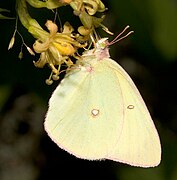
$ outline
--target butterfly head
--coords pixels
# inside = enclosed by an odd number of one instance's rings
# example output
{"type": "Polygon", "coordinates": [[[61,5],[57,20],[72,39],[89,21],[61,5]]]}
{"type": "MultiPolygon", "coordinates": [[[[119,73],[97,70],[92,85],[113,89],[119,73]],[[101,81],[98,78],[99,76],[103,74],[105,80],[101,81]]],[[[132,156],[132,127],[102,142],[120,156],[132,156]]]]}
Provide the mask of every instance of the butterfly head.
{"type": "Polygon", "coordinates": [[[109,58],[110,57],[109,52],[109,48],[108,47],[109,45],[108,38],[103,38],[99,40],[98,40],[96,44],[96,50],[94,50],[94,52],[98,59],[99,60],[106,58],[109,58]]]}
{"type": "Polygon", "coordinates": [[[108,46],[109,42],[108,43],[108,38],[102,38],[99,40],[98,41],[96,44],[96,48],[100,49],[104,49],[108,46]]]}

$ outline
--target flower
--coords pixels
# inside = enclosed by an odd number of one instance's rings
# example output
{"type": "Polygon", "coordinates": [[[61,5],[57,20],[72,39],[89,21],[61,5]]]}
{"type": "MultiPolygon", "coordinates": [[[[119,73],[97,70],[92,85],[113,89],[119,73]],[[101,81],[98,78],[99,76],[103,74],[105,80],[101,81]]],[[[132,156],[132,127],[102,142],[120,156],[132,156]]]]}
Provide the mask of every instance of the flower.
{"type": "Polygon", "coordinates": [[[72,64],[73,64],[70,58],[70,56],[74,56],[74,55],[77,51],[78,48],[82,48],[86,46],[86,44],[81,44],[72,33],[74,29],[72,27],[67,21],[65,24],[63,30],[60,34],[58,31],[58,29],[57,25],[50,20],[48,20],[45,25],[49,31],[46,35],[36,40],[34,44],[33,45],[34,50],[36,53],[40,53],[40,57],[38,61],[33,63],[35,66],[40,68],[44,67],[45,64],[48,64],[52,70],[53,73],[58,75],[60,69],[55,68],[57,67],[60,68],[61,64],[65,63],[69,68],[72,64]]]}

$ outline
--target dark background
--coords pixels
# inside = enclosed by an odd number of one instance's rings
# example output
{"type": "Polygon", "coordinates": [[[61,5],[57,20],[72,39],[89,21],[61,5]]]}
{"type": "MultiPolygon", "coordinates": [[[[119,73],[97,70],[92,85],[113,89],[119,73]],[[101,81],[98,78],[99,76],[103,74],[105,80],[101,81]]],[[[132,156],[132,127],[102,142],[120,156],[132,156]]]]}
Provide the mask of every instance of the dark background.
{"type": "MultiPolygon", "coordinates": [[[[38,56],[33,57],[23,48],[24,57],[21,61],[17,58],[20,51],[21,43],[21,38],[17,35],[14,47],[9,51],[7,50],[9,42],[13,34],[15,26],[15,20],[0,20],[0,180],[32,180],[71,179],[99,179],[122,180],[167,180],[177,180],[177,79],[177,2],[174,0],[119,0],[105,1],[104,2],[108,9],[104,23],[116,35],[129,23],[130,29],[135,31],[133,35],[111,47],[111,57],[124,67],[124,68],[131,76],[141,93],[150,111],[159,133],[162,145],[162,162],[158,167],[146,169],[133,167],[119,163],[108,161],[97,161],[95,162],[78,159],[57,147],[50,139],[45,132],[43,126],[44,119],[47,108],[47,104],[52,92],[58,84],[57,82],[50,86],[45,85],[45,79],[49,77],[50,71],[47,67],[40,69],[35,68],[33,64],[33,60],[37,60],[38,56]]],[[[54,15],[52,12],[45,9],[35,9],[31,8],[30,11],[33,18],[37,18],[42,26],[47,19],[53,19],[54,15]]],[[[67,19],[72,25],[77,26],[79,22],[73,15],[70,7],[63,7],[58,10],[63,24],[67,19]]],[[[15,1],[8,0],[4,1],[0,0],[0,8],[10,9],[10,13],[3,13],[15,18],[15,1]]],[[[18,28],[28,46],[32,47],[34,40],[21,25],[19,21],[18,28]]],[[[108,35],[101,30],[99,34],[103,37],[108,35]]],[[[109,40],[114,39],[109,36],[109,40]]]]}

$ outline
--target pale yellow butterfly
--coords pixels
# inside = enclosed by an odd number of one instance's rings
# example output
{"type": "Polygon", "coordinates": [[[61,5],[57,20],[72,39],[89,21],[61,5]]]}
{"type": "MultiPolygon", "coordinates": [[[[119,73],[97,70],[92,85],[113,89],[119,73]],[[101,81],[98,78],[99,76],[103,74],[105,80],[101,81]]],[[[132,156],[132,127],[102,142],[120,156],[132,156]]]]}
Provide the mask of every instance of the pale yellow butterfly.
{"type": "Polygon", "coordinates": [[[94,160],[109,159],[134,166],[147,167],[153,167],[159,165],[161,158],[161,147],[158,134],[146,106],[141,96],[133,82],[127,73],[123,69],[122,67],[110,58],[108,50],[106,46],[106,38],[102,38],[96,44],[96,49],[90,50],[84,53],[81,60],[77,62],[77,67],[69,71],[54,92],[49,102],[49,107],[45,121],[45,129],[53,141],[61,148],[74,155],[79,158],[90,160],[94,160]]]}

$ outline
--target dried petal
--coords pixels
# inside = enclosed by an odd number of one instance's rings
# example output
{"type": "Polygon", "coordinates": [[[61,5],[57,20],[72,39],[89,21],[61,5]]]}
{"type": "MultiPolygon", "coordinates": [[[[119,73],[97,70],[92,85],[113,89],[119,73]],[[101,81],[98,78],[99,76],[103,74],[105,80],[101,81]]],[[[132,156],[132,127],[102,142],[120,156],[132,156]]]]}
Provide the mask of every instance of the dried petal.
{"type": "Polygon", "coordinates": [[[12,36],[12,37],[9,43],[8,50],[12,48],[14,44],[15,40],[15,36],[12,36]]]}
{"type": "Polygon", "coordinates": [[[35,56],[35,54],[31,48],[27,46],[26,47],[28,51],[31,55],[35,56]]]}
{"type": "Polygon", "coordinates": [[[72,2],[74,0],[60,0],[61,3],[65,3],[68,4],[72,2]]]}
{"type": "Polygon", "coordinates": [[[59,76],[55,74],[55,75],[52,76],[52,79],[56,81],[59,80],[59,76]]]}
{"type": "Polygon", "coordinates": [[[85,36],[90,34],[91,30],[83,26],[81,26],[78,28],[78,32],[82,35],[85,36]]]}
{"type": "Polygon", "coordinates": [[[33,45],[33,49],[34,49],[36,53],[40,53],[46,51],[49,47],[49,43],[51,42],[48,42],[50,41],[42,42],[38,40],[37,39],[33,45]]]}
{"type": "Polygon", "coordinates": [[[50,32],[51,37],[52,36],[56,34],[58,30],[58,29],[57,25],[50,20],[48,20],[45,25],[46,25],[46,26],[50,32]]]}
{"type": "Polygon", "coordinates": [[[67,22],[64,24],[63,31],[62,33],[71,34],[74,30],[74,28],[69,24],[71,23],[67,22]]]}
{"type": "Polygon", "coordinates": [[[23,52],[21,50],[18,56],[19,59],[21,60],[23,57],[23,52]]]}
{"type": "Polygon", "coordinates": [[[47,85],[51,85],[53,82],[54,81],[50,79],[46,79],[46,81],[45,81],[47,85]]]}

